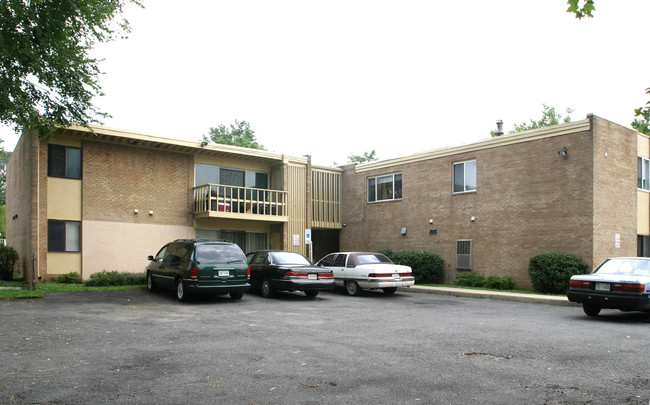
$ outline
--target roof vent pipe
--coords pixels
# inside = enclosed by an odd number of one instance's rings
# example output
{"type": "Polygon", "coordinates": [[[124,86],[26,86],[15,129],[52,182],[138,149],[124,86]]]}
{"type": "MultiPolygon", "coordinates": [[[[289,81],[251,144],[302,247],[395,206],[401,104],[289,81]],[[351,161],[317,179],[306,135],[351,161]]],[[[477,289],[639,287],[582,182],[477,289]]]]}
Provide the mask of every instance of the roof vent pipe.
{"type": "Polygon", "coordinates": [[[502,120],[498,120],[496,121],[497,127],[496,136],[500,136],[503,135],[503,122],[502,120]]]}

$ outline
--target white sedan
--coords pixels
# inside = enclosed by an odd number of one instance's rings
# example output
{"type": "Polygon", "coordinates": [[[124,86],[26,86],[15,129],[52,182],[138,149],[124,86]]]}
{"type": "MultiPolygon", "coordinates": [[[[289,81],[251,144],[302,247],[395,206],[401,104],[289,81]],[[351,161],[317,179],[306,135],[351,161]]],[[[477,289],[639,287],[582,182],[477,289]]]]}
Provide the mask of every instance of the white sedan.
{"type": "Polygon", "coordinates": [[[408,266],[395,264],[383,254],[367,252],[338,252],[329,254],[320,260],[316,265],[321,267],[325,267],[332,270],[336,287],[344,287],[349,295],[359,295],[362,289],[372,290],[381,289],[387,294],[392,294],[400,287],[408,287],[415,284],[415,280],[412,274],[412,269],[408,266]]]}
{"type": "Polygon", "coordinates": [[[624,311],[643,311],[650,312],[650,259],[644,258],[630,257],[632,258],[611,258],[602,263],[593,273],[585,275],[575,275],[571,277],[567,294],[569,301],[582,303],[584,312],[589,316],[597,316],[603,308],[618,309],[624,311]]]}

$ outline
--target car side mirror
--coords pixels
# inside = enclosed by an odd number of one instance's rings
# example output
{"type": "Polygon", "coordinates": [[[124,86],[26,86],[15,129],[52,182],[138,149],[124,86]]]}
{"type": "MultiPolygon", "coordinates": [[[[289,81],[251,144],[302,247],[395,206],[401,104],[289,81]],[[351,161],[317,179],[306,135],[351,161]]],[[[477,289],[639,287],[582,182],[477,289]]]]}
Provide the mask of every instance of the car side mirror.
{"type": "Polygon", "coordinates": [[[147,259],[150,261],[153,261],[154,259],[155,258],[151,255],[149,255],[147,259]]]}

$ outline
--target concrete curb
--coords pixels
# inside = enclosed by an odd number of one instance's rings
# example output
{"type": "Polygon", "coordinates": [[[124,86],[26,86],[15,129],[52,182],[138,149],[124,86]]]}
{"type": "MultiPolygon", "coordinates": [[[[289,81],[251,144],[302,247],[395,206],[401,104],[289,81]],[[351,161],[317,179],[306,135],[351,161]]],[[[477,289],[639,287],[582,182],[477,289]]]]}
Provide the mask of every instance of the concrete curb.
{"type": "Polygon", "coordinates": [[[578,307],[577,303],[570,302],[566,297],[558,296],[550,296],[535,294],[530,294],[477,290],[458,288],[438,287],[416,286],[404,288],[399,288],[400,291],[407,292],[424,293],[455,296],[458,297],[465,297],[489,299],[513,301],[519,302],[563,306],[571,306],[578,307]]]}

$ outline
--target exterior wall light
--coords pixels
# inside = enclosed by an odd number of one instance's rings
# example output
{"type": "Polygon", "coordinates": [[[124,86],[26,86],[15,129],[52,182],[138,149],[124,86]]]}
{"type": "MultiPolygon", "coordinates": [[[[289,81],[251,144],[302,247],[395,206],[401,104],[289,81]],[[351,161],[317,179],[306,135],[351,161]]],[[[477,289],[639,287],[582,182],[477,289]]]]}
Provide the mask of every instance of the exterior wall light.
{"type": "Polygon", "coordinates": [[[406,235],[407,233],[407,228],[405,227],[404,226],[401,230],[401,235],[406,235]]]}
{"type": "Polygon", "coordinates": [[[558,154],[560,157],[567,158],[568,156],[568,152],[566,147],[559,151],[558,150],[558,154]]]}
{"type": "Polygon", "coordinates": [[[138,209],[134,209],[133,212],[134,214],[138,214],[138,209]]]}

